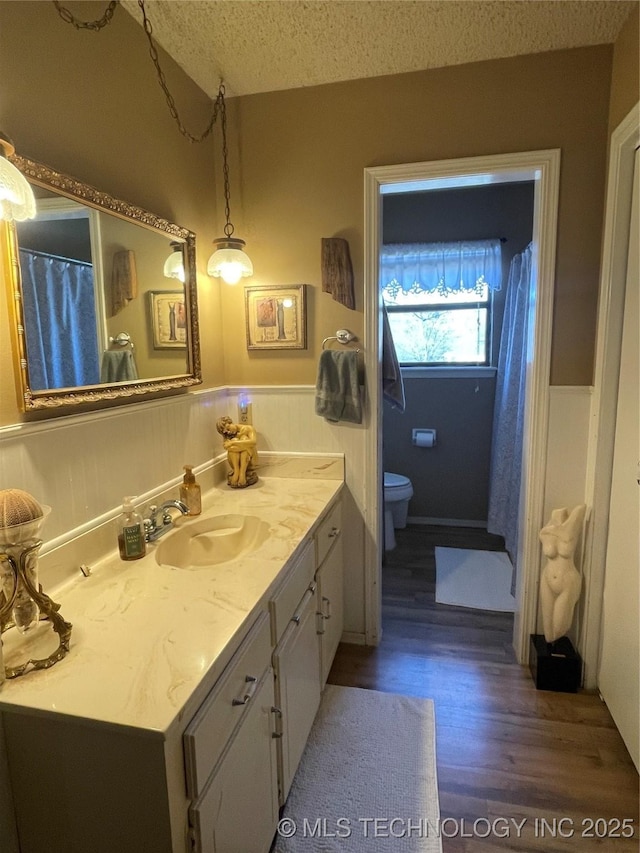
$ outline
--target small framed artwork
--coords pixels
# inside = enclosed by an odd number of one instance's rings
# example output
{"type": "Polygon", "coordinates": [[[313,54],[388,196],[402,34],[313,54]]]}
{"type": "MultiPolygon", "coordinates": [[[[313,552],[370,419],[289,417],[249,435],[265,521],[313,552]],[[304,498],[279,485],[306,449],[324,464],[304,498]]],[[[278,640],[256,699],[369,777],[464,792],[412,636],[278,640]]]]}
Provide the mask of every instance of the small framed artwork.
{"type": "Polygon", "coordinates": [[[246,328],[248,350],[259,350],[302,349],[306,348],[306,321],[305,284],[279,287],[253,287],[245,289],[246,328]]]}
{"type": "Polygon", "coordinates": [[[187,330],[185,299],[184,291],[149,291],[152,334],[153,349],[185,349],[187,330]]]}

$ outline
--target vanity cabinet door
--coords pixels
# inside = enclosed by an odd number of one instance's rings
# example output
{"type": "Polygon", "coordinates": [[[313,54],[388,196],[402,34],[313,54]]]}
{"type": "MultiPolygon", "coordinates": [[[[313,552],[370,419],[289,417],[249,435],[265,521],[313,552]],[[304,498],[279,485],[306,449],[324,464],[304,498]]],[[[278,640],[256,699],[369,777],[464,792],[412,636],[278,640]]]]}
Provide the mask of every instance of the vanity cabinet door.
{"type": "Polygon", "coordinates": [[[280,804],[284,804],[319,706],[321,689],[320,678],[320,667],[316,626],[317,595],[315,583],[305,594],[273,656],[276,690],[276,704],[281,712],[282,736],[278,741],[278,753],[280,796],[280,804]]]}
{"type": "Polygon", "coordinates": [[[199,799],[190,809],[190,820],[195,853],[268,853],[277,827],[278,812],[277,765],[274,737],[274,693],[273,674],[270,667],[260,680],[243,718],[233,735],[199,799]]]}
{"type": "Polygon", "coordinates": [[[335,539],[331,550],[316,574],[316,578],[318,585],[318,633],[320,637],[320,659],[322,688],[326,682],[343,632],[343,550],[342,539],[339,534],[335,539]]]}

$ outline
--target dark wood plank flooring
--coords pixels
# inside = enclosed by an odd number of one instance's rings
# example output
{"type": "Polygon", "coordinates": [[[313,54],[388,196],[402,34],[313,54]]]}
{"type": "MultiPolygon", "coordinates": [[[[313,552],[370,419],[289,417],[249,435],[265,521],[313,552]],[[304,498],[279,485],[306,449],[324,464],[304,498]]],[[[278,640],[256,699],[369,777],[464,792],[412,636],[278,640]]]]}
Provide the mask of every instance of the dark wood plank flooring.
{"type": "Polygon", "coordinates": [[[636,853],[640,848],[638,822],[638,775],[607,710],[598,695],[590,693],[566,694],[536,690],[528,670],[516,664],[512,648],[512,615],[435,604],[435,545],[500,550],[501,540],[480,530],[410,526],[397,533],[398,548],[387,554],[383,571],[383,639],[377,648],[341,644],[329,677],[330,683],[431,698],[435,701],[438,776],[441,817],[451,819],[444,825],[443,853],[489,853],[493,851],[601,853],[636,853]],[[614,837],[629,832],[615,822],[624,819],[632,821],[634,838],[614,837]]]}

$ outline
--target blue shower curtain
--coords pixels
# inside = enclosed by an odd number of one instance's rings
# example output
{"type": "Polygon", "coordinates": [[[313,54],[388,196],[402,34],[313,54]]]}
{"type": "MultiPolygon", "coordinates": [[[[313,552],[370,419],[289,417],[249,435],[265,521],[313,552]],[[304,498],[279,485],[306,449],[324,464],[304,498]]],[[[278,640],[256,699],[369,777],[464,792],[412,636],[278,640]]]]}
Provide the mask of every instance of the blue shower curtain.
{"type": "Polygon", "coordinates": [[[489,492],[488,531],[503,536],[513,566],[512,593],[515,589],[517,570],[516,564],[518,543],[519,500],[521,482],[527,360],[527,334],[531,296],[532,258],[532,243],[525,250],[513,258],[510,268],[502,330],[496,384],[489,492]]]}
{"type": "Polygon", "coordinates": [[[20,259],[25,325],[25,335],[29,369],[29,382],[32,390],[42,390],[98,384],[100,376],[92,264],[61,259],[21,248],[20,259]]]}

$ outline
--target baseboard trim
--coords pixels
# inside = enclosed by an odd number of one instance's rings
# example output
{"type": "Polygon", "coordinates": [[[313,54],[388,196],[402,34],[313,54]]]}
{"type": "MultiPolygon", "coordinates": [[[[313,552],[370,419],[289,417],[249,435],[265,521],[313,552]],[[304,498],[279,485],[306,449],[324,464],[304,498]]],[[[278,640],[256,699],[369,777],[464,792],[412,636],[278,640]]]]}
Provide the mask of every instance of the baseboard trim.
{"type": "Polygon", "coordinates": [[[366,645],[366,638],[364,633],[352,632],[343,632],[341,638],[341,642],[346,644],[350,644],[363,646],[366,645]]]}
{"type": "Polygon", "coordinates": [[[415,516],[409,516],[407,520],[409,524],[439,526],[468,527],[485,529],[487,525],[487,521],[442,518],[415,516]]]}

